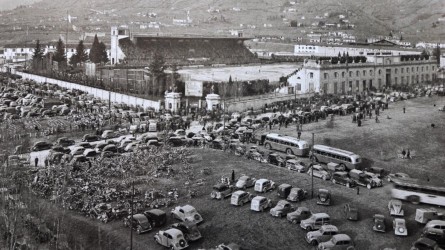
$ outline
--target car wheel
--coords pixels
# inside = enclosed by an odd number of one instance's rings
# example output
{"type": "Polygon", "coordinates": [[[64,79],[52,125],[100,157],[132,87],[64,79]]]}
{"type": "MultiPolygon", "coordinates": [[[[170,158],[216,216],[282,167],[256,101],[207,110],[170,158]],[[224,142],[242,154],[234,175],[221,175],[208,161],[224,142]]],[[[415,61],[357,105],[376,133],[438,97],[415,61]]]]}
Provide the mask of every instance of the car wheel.
{"type": "Polygon", "coordinates": [[[294,224],[298,224],[300,222],[296,219],[293,219],[292,222],[294,224]]]}
{"type": "Polygon", "coordinates": [[[371,184],[367,184],[366,188],[367,187],[369,189],[373,188],[372,187],[372,185],[371,184]]]}
{"type": "Polygon", "coordinates": [[[309,226],[305,229],[308,231],[312,231],[312,227],[310,226],[309,226]]]}
{"type": "Polygon", "coordinates": [[[327,176],[325,175],[323,175],[322,178],[325,182],[327,180],[327,176]]]}
{"type": "Polygon", "coordinates": [[[182,247],[184,247],[186,245],[186,241],[182,239],[179,241],[179,245],[182,247]]]}
{"type": "Polygon", "coordinates": [[[263,193],[267,192],[267,189],[265,188],[264,187],[262,191],[263,193]]]}
{"type": "Polygon", "coordinates": [[[413,196],[408,196],[407,199],[410,203],[411,201],[411,203],[416,205],[420,203],[420,199],[419,196],[411,195],[413,196]]]}
{"type": "Polygon", "coordinates": [[[315,156],[311,155],[310,160],[313,162],[318,162],[318,160],[315,156]]]}
{"type": "Polygon", "coordinates": [[[346,184],[347,189],[348,188],[352,187],[351,186],[349,182],[347,183],[346,184]]]}
{"type": "Polygon", "coordinates": [[[237,205],[240,206],[244,205],[243,204],[243,202],[239,201],[237,205]]]}
{"type": "Polygon", "coordinates": [[[334,179],[332,179],[332,181],[335,185],[336,184],[336,180],[334,179]]]}
{"type": "Polygon", "coordinates": [[[271,149],[271,145],[268,143],[266,143],[265,146],[266,149],[269,150],[271,149]]]}
{"type": "Polygon", "coordinates": [[[292,155],[293,153],[293,152],[289,147],[287,150],[286,148],[286,152],[288,155],[292,155]]]}
{"type": "Polygon", "coordinates": [[[139,226],[138,225],[136,232],[137,230],[137,234],[141,234],[142,232],[142,228],[139,226]]]}
{"type": "Polygon", "coordinates": [[[319,243],[315,240],[312,240],[311,243],[312,246],[317,246],[318,244],[319,243]]]}

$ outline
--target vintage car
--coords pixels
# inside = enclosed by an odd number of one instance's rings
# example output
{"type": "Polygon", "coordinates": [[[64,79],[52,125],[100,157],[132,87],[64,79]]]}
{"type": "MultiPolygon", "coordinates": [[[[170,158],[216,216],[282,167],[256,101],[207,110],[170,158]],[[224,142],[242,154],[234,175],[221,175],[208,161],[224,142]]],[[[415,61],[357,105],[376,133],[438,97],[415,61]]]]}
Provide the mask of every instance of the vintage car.
{"type": "Polygon", "coordinates": [[[319,244],[317,249],[320,250],[354,250],[355,248],[354,244],[352,240],[348,235],[344,234],[337,234],[333,236],[332,237],[329,241],[323,242],[319,244]]]}
{"type": "Polygon", "coordinates": [[[349,203],[348,203],[344,205],[344,209],[343,209],[346,219],[354,221],[357,221],[358,219],[358,208],[356,206],[352,205],[349,203]]]}
{"type": "Polygon", "coordinates": [[[319,189],[317,197],[317,204],[320,205],[327,205],[327,206],[331,204],[331,194],[329,190],[325,189],[319,189]]]}
{"type": "Polygon", "coordinates": [[[362,172],[364,173],[366,177],[370,178],[373,182],[375,182],[377,187],[379,187],[383,186],[383,182],[381,178],[376,174],[375,174],[371,172],[366,171],[362,172]]]}
{"type": "Polygon", "coordinates": [[[413,243],[411,248],[409,249],[412,250],[442,250],[437,242],[429,238],[423,237],[420,238],[414,242],[413,243]]]}
{"type": "MultiPolygon", "coordinates": [[[[364,173],[363,171],[355,169],[353,169],[349,171],[349,175],[351,179],[353,179],[356,183],[358,185],[367,187],[369,189],[376,187],[377,187],[377,183],[371,178],[364,173]]],[[[378,180],[382,181],[379,179],[378,179],[378,180]]]]}
{"type": "Polygon", "coordinates": [[[82,139],[83,142],[92,142],[96,141],[101,140],[101,137],[95,135],[85,134],[82,139]]]}
{"type": "Polygon", "coordinates": [[[71,139],[69,139],[66,137],[62,137],[57,140],[57,145],[64,147],[66,147],[71,146],[75,144],[75,141],[71,139]]]}
{"type": "Polygon", "coordinates": [[[328,180],[331,179],[331,174],[329,173],[325,170],[323,168],[321,165],[316,164],[311,166],[310,166],[307,172],[310,175],[315,177],[320,178],[324,180],[328,180]]]}
{"type": "Polygon", "coordinates": [[[289,170],[293,171],[296,171],[302,173],[306,172],[308,169],[308,165],[305,163],[301,161],[297,161],[296,159],[290,159],[286,161],[286,166],[289,170]]]}
{"type": "Polygon", "coordinates": [[[202,236],[196,224],[192,222],[188,221],[185,222],[175,223],[171,225],[171,229],[172,228],[180,230],[183,233],[184,237],[184,238],[188,241],[186,242],[199,240],[202,236]]]}
{"type": "Polygon", "coordinates": [[[277,189],[277,193],[278,197],[282,198],[286,198],[289,194],[292,188],[293,187],[289,184],[284,184],[286,183],[279,185],[277,189]]]}
{"type": "Polygon", "coordinates": [[[51,150],[53,152],[58,152],[66,154],[70,154],[71,153],[71,149],[67,147],[58,146],[54,146],[51,150]]]}
{"type": "Polygon", "coordinates": [[[165,247],[167,247],[176,250],[184,249],[188,247],[188,244],[184,237],[183,233],[180,230],[172,228],[164,231],[160,230],[154,237],[155,241],[159,244],[165,247]]]}
{"type": "Polygon", "coordinates": [[[234,192],[231,197],[231,204],[237,206],[241,206],[249,202],[253,199],[254,195],[244,191],[239,190],[239,191],[234,192]]]}
{"type": "Polygon", "coordinates": [[[435,208],[417,208],[416,211],[415,220],[420,223],[425,224],[429,221],[432,220],[436,220],[441,219],[445,216],[443,214],[438,212],[435,208]]]}
{"type": "Polygon", "coordinates": [[[261,196],[257,196],[253,198],[251,202],[251,210],[259,212],[263,212],[264,211],[268,208],[271,208],[273,205],[272,201],[269,199],[261,196]]]}
{"type": "Polygon", "coordinates": [[[342,171],[340,172],[334,172],[332,178],[332,182],[335,184],[339,184],[344,185],[349,188],[355,187],[356,186],[356,182],[349,177],[347,172],[342,171]]]}
{"type": "Polygon", "coordinates": [[[402,202],[399,200],[393,199],[389,201],[388,206],[389,211],[391,216],[404,216],[404,211],[402,207],[402,202]]]}
{"type": "Polygon", "coordinates": [[[268,156],[268,162],[271,164],[281,167],[285,167],[286,164],[285,159],[278,154],[276,153],[270,153],[268,156]]]}
{"type": "Polygon", "coordinates": [[[255,186],[256,179],[248,176],[246,175],[242,175],[235,184],[236,188],[241,189],[246,189],[246,188],[255,186]]]}
{"type": "Polygon", "coordinates": [[[130,215],[129,217],[124,219],[124,224],[126,227],[130,227],[138,233],[136,234],[141,234],[148,231],[152,230],[152,227],[147,217],[143,214],[135,214],[131,217],[130,215]]]}
{"type": "Polygon", "coordinates": [[[406,236],[408,235],[408,231],[407,231],[405,219],[401,218],[394,218],[393,221],[393,228],[395,232],[395,235],[400,236],[406,236]]]}
{"type": "Polygon", "coordinates": [[[157,209],[151,209],[151,210],[143,212],[143,213],[148,219],[152,227],[159,227],[165,224],[167,220],[167,216],[166,214],[163,210],[157,209]]]}
{"type": "Polygon", "coordinates": [[[273,181],[266,179],[260,179],[255,182],[254,191],[265,193],[266,192],[274,189],[276,185],[273,181]]]}
{"type": "Polygon", "coordinates": [[[330,162],[326,164],[325,169],[330,172],[345,171],[346,171],[345,165],[344,164],[340,164],[332,162],[330,162]]]}
{"type": "Polygon", "coordinates": [[[373,223],[374,221],[373,228],[371,228],[375,231],[380,232],[386,232],[385,218],[384,215],[379,214],[375,214],[373,217],[373,223]]]}
{"type": "Polygon", "coordinates": [[[397,173],[392,174],[392,173],[387,176],[387,178],[388,182],[392,182],[395,179],[407,179],[411,178],[408,174],[399,172],[397,173]]]}
{"type": "Polygon", "coordinates": [[[439,229],[445,232],[445,221],[443,220],[433,220],[429,221],[426,225],[425,224],[424,231],[429,228],[439,229]]]}
{"type": "Polygon", "coordinates": [[[306,234],[306,239],[307,243],[312,244],[310,245],[317,246],[320,242],[324,242],[330,240],[333,236],[338,234],[338,229],[336,226],[330,225],[322,225],[320,229],[315,231],[311,231],[306,234]]]}
{"type": "Polygon", "coordinates": [[[290,201],[296,202],[304,200],[307,196],[307,191],[296,187],[291,189],[289,195],[287,196],[287,200],[290,201]]]}
{"type": "Polygon", "coordinates": [[[31,151],[40,151],[50,149],[53,145],[50,143],[43,141],[39,141],[35,143],[31,149],[31,151]]]}
{"type": "Polygon", "coordinates": [[[320,229],[322,225],[326,225],[331,224],[330,217],[328,214],[324,213],[316,213],[314,214],[313,214],[308,218],[304,220],[301,220],[300,225],[301,228],[307,230],[307,231],[311,231],[320,229]]]}
{"type": "Polygon", "coordinates": [[[306,219],[310,217],[312,214],[308,208],[304,207],[298,207],[295,211],[287,214],[287,220],[290,222],[294,224],[297,224],[306,219]]]}
{"type": "Polygon", "coordinates": [[[381,178],[382,178],[385,172],[385,170],[383,168],[379,167],[368,167],[370,168],[366,168],[364,172],[369,174],[370,173],[374,174],[376,177],[381,178]]]}
{"type": "Polygon", "coordinates": [[[445,234],[444,230],[440,229],[432,228],[426,228],[428,229],[424,229],[422,233],[422,237],[425,237],[433,240],[438,243],[439,246],[443,248],[445,247],[445,234]]]}
{"type": "Polygon", "coordinates": [[[289,213],[294,211],[295,209],[288,201],[284,200],[280,200],[275,207],[271,208],[270,210],[270,214],[275,217],[283,217],[287,215],[289,213]]]}
{"type": "Polygon", "coordinates": [[[194,207],[190,205],[186,205],[182,206],[178,206],[173,209],[172,209],[171,213],[172,217],[184,222],[187,221],[191,221],[197,224],[201,223],[203,220],[202,216],[198,213],[194,207]]]}
{"type": "Polygon", "coordinates": [[[225,198],[231,196],[235,189],[232,185],[228,185],[225,183],[220,183],[213,186],[213,190],[210,195],[211,198],[220,200],[225,198]]]}

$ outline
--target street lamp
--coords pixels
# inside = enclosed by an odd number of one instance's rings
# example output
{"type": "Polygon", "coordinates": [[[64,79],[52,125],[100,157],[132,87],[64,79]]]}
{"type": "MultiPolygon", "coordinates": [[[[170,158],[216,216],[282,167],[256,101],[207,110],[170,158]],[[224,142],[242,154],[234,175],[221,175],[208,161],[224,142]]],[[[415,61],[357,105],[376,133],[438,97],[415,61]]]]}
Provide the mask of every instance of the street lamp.
{"type": "MultiPolygon", "coordinates": [[[[312,165],[311,172],[311,198],[314,198],[314,189],[313,182],[314,178],[313,175],[313,171],[314,167],[312,165]]],[[[311,156],[311,160],[313,164],[314,162],[314,152],[313,154],[314,148],[314,135],[316,134],[312,133],[312,143],[311,156]]]]}

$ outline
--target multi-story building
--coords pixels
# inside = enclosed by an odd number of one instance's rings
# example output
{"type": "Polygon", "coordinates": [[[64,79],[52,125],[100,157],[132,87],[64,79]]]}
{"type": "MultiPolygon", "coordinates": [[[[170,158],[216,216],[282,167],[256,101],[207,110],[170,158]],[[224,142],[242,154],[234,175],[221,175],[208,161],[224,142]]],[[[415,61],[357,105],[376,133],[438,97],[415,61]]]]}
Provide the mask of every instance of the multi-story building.
{"type": "Polygon", "coordinates": [[[425,58],[418,56],[377,56],[368,56],[366,62],[348,63],[332,63],[328,61],[313,59],[307,59],[301,68],[288,79],[289,84],[295,87],[297,93],[308,93],[313,92],[339,94],[354,94],[369,90],[375,89],[379,90],[394,85],[416,84],[421,83],[435,79],[438,67],[435,58],[425,58]]]}
{"type": "Polygon", "coordinates": [[[393,44],[389,43],[383,44],[374,44],[352,45],[329,45],[307,44],[299,44],[295,45],[294,50],[294,54],[297,56],[315,56],[317,57],[326,56],[330,57],[334,56],[338,56],[339,52],[342,56],[344,52],[347,53],[351,56],[363,56],[386,55],[402,55],[417,54],[421,54],[421,50],[410,49],[397,47],[393,44]]]}

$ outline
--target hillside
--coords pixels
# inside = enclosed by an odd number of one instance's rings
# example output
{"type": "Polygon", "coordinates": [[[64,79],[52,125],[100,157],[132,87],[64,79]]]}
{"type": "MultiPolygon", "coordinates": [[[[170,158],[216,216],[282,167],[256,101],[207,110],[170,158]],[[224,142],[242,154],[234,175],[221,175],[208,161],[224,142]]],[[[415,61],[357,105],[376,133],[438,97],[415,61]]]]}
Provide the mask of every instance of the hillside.
{"type": "Polygon", "coordinates": [[[141,23],[158,22],[162,24],[160,30],[148,29],[141,32],[181,34],[186,33],[209,35],[228,35],[228,29],[243,29],[246,36],[268,35],[273,36],[284,36],[289,38],[306,37],[307,33],[319,31],[310,24],[320,21],[315,18],[328,12],[329,16],[321,21],[326,22],[339,22],[338,14],[344,15],[349,22],[355,25],[354,29],[347,32],[352,32],[361,40],[374,35],[388,35],[392,29],[396,35],[403,35],[403,39],[415,42],[421,40],[429,40],[434,41],[445,40],[445,22],[437,22],[438,18],[445,17],[445,0],[396,0],[392,1],[384,0],[336,0],[332,1],[318,0],[295,0],[293,5],[287,1],[265,0],[248,1],[230,0],[125,0],[43,0],[29,8],[11,11],[11,16],[18,15],[23,19],[22,23],[48,22],[53,25],[50,33],[57,37],[64,33],[65,21],[62,20],[69,14],[78,18],[72,23],[78,27],[77,33],[90,32],[87,28],[94,26],[96,30],[108,33],[110,24],[126,24],[134,29],[139,28],[141,23]],[[187,10],[193,22],[189,27],[172,25],[172,19],[187,19],[187,10]],[[302,27],[290,27],[290,21],[297,21],[303,23],[302,27]],[[156,17],[149,18],[148,13],[157,13],[156,17]]]}

